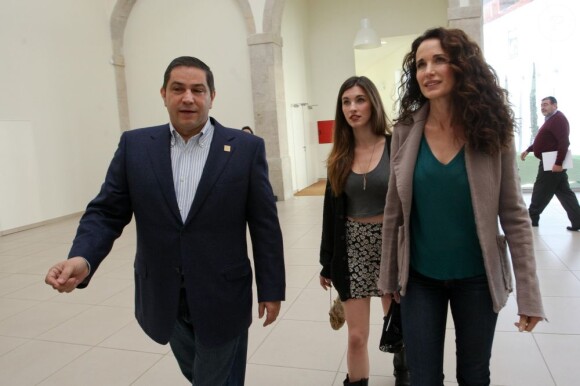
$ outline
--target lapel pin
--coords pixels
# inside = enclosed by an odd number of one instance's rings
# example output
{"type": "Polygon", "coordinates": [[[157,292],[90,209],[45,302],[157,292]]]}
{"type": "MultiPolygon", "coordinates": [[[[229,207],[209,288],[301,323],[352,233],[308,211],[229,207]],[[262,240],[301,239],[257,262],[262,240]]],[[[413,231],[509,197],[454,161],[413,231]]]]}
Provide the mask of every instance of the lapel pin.
{"type": "Polygon", "coordinates": [[[230,152],[231,150],[231,146],[229,145],[224,145],[224,151],[226,152],[230,152]]]}

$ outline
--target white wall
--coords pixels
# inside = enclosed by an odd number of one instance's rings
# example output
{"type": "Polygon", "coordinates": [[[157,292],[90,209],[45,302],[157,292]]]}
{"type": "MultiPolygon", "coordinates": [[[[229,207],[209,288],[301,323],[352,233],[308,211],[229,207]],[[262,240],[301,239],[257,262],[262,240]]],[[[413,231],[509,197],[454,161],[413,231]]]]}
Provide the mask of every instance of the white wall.
{"type": "Polygon", "coordinates": [[[289,155],[291,160],[293,189],[295,191],[303,188],[314,182],[317,174],[313,169],[315,160],[317,156],[316,150],[317,142],[311,139],[311,131],[316,130],[315,123],[310,119],[311,113],[307,106],[292,106],[301,103],[309,103],[310,99],[309,90],[309,85],[311,81],[309,52],[308,1],[304,0],[292,0],[286,2],[283,14],[281,33],[283,40],[283,57],[285,97],[289,155]],[[303,165],[299,160],[302,149],[299,142],[306,137],[309,165],[303,165]],[[309,176],[302,187],[297,177],[297,168],[309,176]]]}
{"type": "MultiPolygon", "coordinates": [[[[17,228],[82,211],[98,190],[120,136],[114,75],[111,59],[110,15],[116,0],[0,1],[0,46],[4,52],[0,64],[0,81],[4,90],[0,98],[0,232],[17,228]]],[[[128,20],[124,44],[131,127],[141,127],[167,122],[167,114],[159,95],[163,72],[171,59],[181,55],[197,56],[209,64],[215,74],[217,95],[211,114],[226,126],[254,126],[249,53],[245,21],[237,0],[220,0],[218,7],[214,0],[138,0],[128,20]]],[[[362,0],[355,2],[344,0],[287,0],[283,28],[286,101],[304,101],[318,106],[311,110],[310,125],[319,120],[333,119],[337,91],[343,80],[355,73],[352,42],[362,17],[368,17],[381,36],[395,36],[421,33],[426,27],[446,24],[446,0],[384,1],[362,0]]],[[[313,165],[316,177],[326,177],[324,164],[330,145],[315,146],[313,165]]],[[[253,9],[262,9],[264,0],[251,0],[253,9]]],[[[261,32],[262,19],[260,14],[256,18],[261,32]]],[[[310,134],[316,139],[314,129],[310,134]]]]}
{"type": "Polygon", "coordinates": [[[240,128],[245,125],[254,126],[249,54],[245,21],[236,0],[220,0],[220,7],[212,0],[138,0],[134,6],[128,21],[124,40],[127,83],[131,127],[135,128],[160,124],[168,122],[168,116],[159,93],[162,84],[164,71],[171,60],[179,56],[194,56],[205,62],[213,71],[217,96],[210,114],[225,126],[240,128]]]}
{"type": "Polygon", "coordinates": [[[413,35],[409,35],[385,38],[386,44],[376,49],[362,50],[355,50],[355,63],[357,75],[365,75],[375,84],[381,96],[388,117],[392,122],[398,113],[398,106],[397,101],[399,97],[397,89],[400,83],[402,58],[409,52],[412,43],[417,35],[413,35]]]}
{"type": "Polygon", "coordinates": [[[265,7],[265,0],[247,0],[252,10],[253,18],[254,16],[255,29],[256,33],[263,33],[263,15],[265,7]]]}
{"type": "Polygon", "coordinates": [[[570,123],[570,148],[573,154],[580,154],[580,131],[578,127],[580,116],[577,87],[578,69],[577,49],[571,48],[576,46],[580,38],[580,30],[577,26],[576,15],[580,15],[580,5],[577,0],[536,0],[484,25],[485,51],[486,58],[496,71],[503,87],[508,87],[516,119],[521,124],[516,143],[518,150],[523,150],[531,144],[531,114],[535,114],[539,128],[545,120],[540,111],[540,100],[547,96],[555,96],[558,101],[558,107],[566,116],[570,123]],[[530,106],[533,67],[535,63],[535,72],[536,99],[532,110],[530,106]],[[527,24],[526,20],[533,20],[537,22],[527,24]]]}
{"type": "Polygon", "coordinates": [[[3,52],[0,62],[0,81],[3,91],[0,96],[0,232],[77,212],[83,210],[88,200],[96,194],[117,141],[119,130],[113,69],[110,63],[111,51],[109,21],[112,3],[108,1],[53,0],[49,1],[0,1],[0,46],[3,52]]]}
{"type": "MultiPolygon", "coordinates": [[[[312,103],[319,104],[314,114],[314,120],[327,120],[334,119],[335,105],[338,91],[343,81],[355,74],[355,64],[352,44],[362,18],[369,18],[372,26],[381,37],[420,34],[430,27],[447,26],[447,0],[410,0],[406,1],[394,0],[361,0],[357,1],[343,0],[318,0],[309,2],[310,64],[312,79],[310,86],[312,103]]],[[[331,145],[320,145],[317,164],[321,165],[327,157],[331,145]]],[[[322,178],[326,177],[326,169],[320,168],[317,175],[322,178]]]]}

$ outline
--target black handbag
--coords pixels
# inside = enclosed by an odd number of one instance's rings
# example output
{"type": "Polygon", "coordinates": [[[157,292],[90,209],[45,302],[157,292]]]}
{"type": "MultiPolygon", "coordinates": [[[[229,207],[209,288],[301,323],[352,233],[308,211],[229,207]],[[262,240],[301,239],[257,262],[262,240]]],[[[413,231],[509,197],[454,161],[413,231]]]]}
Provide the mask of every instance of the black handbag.
{"type": "Polygon", "coordinates": [[[400,304],[393,299],[390,306],[387,314],[383,319],[383,326],[380,340],[379,349],[384,352],[393,353],[399,353],[402,349],[404,345],[403,340],[402,326],[400,308],[400,304]]]}

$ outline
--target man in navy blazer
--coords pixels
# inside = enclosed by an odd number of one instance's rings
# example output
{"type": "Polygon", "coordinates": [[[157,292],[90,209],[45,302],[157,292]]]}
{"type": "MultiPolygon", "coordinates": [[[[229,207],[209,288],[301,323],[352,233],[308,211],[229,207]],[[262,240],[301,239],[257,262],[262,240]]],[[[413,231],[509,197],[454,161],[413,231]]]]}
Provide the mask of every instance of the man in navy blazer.
{"type": "Polygon", "coordinates": [[[248,332],[252,319],[252,270],[255,274],[260,318],[266,315],[264,327],[276,321],[285,292],[285,275],[282,238],[274,196],[269,180],[263,140],[238,130],[226,128],[209,116],[215,94],[213,75],[209,67],[197,58],[181,57],[172,60],[165,73],[161,94],[170,117],[170,124],[124,132],[99,193],[89,204],[80,222],[68,259],[51,267],[44,281],[62,293],[86,286],[134,214],[137,232],[137,244],[135,260],[135,316],[146,334],[160,344],[170,344],[183,374],[196,386],[244,385],[248,332]],[[253,250],[253,268],[247,253],[246,226],[249,227],[253,250]]]}

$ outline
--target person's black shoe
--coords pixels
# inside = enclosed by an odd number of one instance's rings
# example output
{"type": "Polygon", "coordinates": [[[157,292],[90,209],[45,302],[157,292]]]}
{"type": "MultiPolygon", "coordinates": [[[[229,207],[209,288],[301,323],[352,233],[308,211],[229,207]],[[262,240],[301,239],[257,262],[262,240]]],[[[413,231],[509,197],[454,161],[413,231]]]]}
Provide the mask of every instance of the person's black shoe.
{"type": "Polygon", "coordinates": [[[538,227],[539,226],[538,222],[532,222],[532,227],[538,227]]]}
{"type": "Polygon", "coordinates": [[[407,366],[406,353],[406,349],[404,346],[399,353],[395,353],[393,358],[394,374],[396,380],[395,382],[395,386],[410,386],[410,374],[407,366]]]}
{"type": "Polygon", "coordinates": [[[569,226],[568,225],[566,229],[570,231],[580,231],[580,227],[576,227],[569,226]]]}

